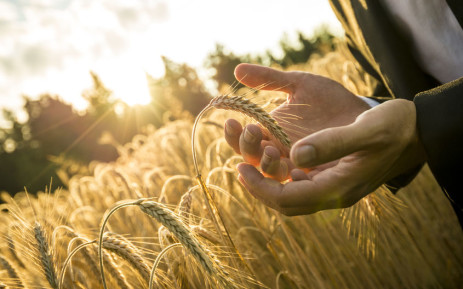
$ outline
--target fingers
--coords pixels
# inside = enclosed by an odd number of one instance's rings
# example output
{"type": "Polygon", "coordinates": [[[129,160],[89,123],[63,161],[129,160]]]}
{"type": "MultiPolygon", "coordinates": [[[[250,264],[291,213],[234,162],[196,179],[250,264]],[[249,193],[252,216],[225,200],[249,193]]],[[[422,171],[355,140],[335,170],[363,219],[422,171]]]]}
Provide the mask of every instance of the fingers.
{"type": "Polygon", "coordinates": [[[282,181],[286,180],[291,169],[294,167],[287,158],[281,158],[280,151],[276,148],[272,146],[266,146],[263,153],[260,164],[261,168],[265,175],[270,177],[278,181],[282,181]]]}
{"type": "MultiPolygon", "coordinates": [[[[309,214],[324,209],[339,207],[339,204],[334,204],[332,200],[332,195],[326,191],[321,189],[325,184],[320,185],[316,182],[308,180],[294,181],[283,185],[279,182],[273,179],[264,177],[255,167],[245,163],[237,165],[239,173],[239,180],[252,195],[266,205],[286,215],[292,215],[309,214]]],[[[332,189],[329,186],[324,189],[332,189]]]]}
{"type": "Polygon", "coordinates": [[[259,166],[260,162],[263,152],[263,148],[261,144],[262,138],[262,132],[259,126],[252,124],[246,126],[244,130],[239,139],[239,145],[241,153],[245,161],[255,166],[259,166]]]}
{"type": "Polygon", "coordinates": [[[233,119],[228,119],[225,123],[225,138],[228,144],[232,147],[234,151],[242,155],[245,161],[255,166],[260,166],[265,174],[280,181],[287,179],[289,171],[295,167],[293,166],[288,158],[281,158],[279,150],[272,146],[272,142],[267,139],[258,125],[250,124],[243,129],[240,123],[233,119]]]}
{"type": "Polygon", "coordinates": [[[282,91],[288,93],[293,93],[295,89],[295,85],[303,74],[299,72],[285,72],[281,71],[271,68],[262,66],[243,63],[239,65],[235,68],[235,76],[238,81],[250,87],[255,88],[266,90],[273,90],[282,91]]]}
{"type": "Polygon", "coordinates": [[[308,176],[303,170],[299,169],[293,169],[290,174],[291,175],[291,179],[294,181],[308,180],[309,178],[308,176]]]}
{"type": "Polygon", "coordinates": [[[372,133],[371,130],[363,123],[357,122],[350,125],[339,127],[325,129],[310,135],[298,141],[292,148],[290,153],[290,157],[293,163],[298,167],[309,168],[318,165],[334,161],[348,155],[365,148],[368,143],[370,143],[369,139],[372,133]]]}
{"type": "Polygon", "coordinates": [[[227,142],[233,149],[236,153],[241,154],[239,144],[239,139],[243,129],[240,123],[234,119],[228,119],[225,123],[224,132],[225,138],[227,142]]]}

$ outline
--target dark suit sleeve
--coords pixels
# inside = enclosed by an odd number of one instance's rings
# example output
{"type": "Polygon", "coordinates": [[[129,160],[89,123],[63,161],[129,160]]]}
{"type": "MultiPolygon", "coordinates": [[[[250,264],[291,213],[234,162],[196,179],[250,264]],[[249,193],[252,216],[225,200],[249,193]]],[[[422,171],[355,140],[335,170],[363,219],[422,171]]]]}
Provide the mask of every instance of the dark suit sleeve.
{"type": "Polygon", "coordinates": [[[428,157],[428,163],[434,175],[439,183],[448,193],[450,198],[457,203],[462,204],[463,198],[458,192],[463,191],[460,184],[460,177],[463,177],[462,169],[463,161],[463,77],[456,80],[427,91],[417,94],[414,99],[417,111],[417,126],[420,137],[428,157]]]}

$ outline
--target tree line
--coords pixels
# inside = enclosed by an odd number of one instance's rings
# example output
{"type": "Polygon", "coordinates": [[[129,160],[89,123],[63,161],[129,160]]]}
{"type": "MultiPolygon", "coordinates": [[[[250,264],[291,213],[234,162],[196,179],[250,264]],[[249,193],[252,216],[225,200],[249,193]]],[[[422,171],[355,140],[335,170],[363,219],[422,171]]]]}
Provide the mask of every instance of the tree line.
{"type": "MultiPolygon", "coordinates": [[[[82,93],[89,106],[84,112],[77,112],[71,105],[64,102],[56,95],[45,94],[33,99],[24,95],[24,110],[28,117],[26,122],[20,122],[13,111],[2,109],[3,117],[9,125],[0,131],[0,191],[15,193],[25,189],[32,194],[43,189],[53,180],[53,187],[65,186],[65,175],[88,174],[88,164],[92,161],[110,162],[119,157],[115,143],[123,144],[131,140],[134,135],[143,131],[147,125],[161,127],[164,123],[177,119],[193,118],[209,101],[212,95],[198,75],[197,71],[186,64],[176,63],[164,57],[165,76],[156,79],[146,74],[152,101],[147,105],[130,107],[113,97],[111,89],[106,87],[95,73],[89,72],[94,85],[82,93]]],[[[278,57],[268,50],[260,55],[237,55],[228,51],[223,45],[217,44],[215,50],[208,55],[204,63],[205,67],[213,71],[212,78],[217,88],[234,83],[235,79],[233,73],[235,66],[244,62],[268,65],[276,64],[284,68],[294,64],[305,63],[314,54],[325,54],[335,48],[336,40],[326,27],[321,27],[310,38],[299,31],[296,43],[291,43],[286,36],[278,43],[283,53],[278,57]]]]}

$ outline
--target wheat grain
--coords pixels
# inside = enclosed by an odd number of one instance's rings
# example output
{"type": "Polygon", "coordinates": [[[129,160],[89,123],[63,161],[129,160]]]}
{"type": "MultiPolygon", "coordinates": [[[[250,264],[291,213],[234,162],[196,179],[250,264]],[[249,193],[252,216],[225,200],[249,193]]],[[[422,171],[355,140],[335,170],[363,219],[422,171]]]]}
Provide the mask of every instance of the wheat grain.
{"type": "Polygon", "coordinates": [[[105,235],[103,238],[103,248],[104,248],[116,254],[124,259],[130,263],[133,267],[137,269],[137,270],[145,281],[148,282],[150,274],[150,270],[148,266],[145,262],[143,258],[134,250],[132,246],[123,240],[122,239],[105,235]]]}
{"type": "Polygon", "coordinates": [[[137,204],[144,213],[154,218],[165,226],[195,258],[210,275],[214,276],[221,286],[225,288],[235,288],[233,282],[227,277],[227,273],[222,266],[218,267],[222,269],[222,273],[218,271],[214,264],[220,265],[220,262],[216,258],[212,259],[207,253],[207,251],[191,233],[189,229],[175,216],[173,212],[161,204],[153,201],[147,201],[137,204]]]}
{"type": "Polygon", "coordinates": [[[216,245],[220,244],[221,242],[219,238],[215,234],[200,226],[196,226],[195,224],[195,226],[191,226],[191,229],[193,233],[207,240],[216,245]]]}
{"type": "Polygon", "coordinates": [[[104,261],[106,265],[106,267],[109,273],[116,281],[120,289],[130,289],[132,288],[127,282],[125,275],[119,269],[115,263],[112,259],[110,255],[103,251],[102,254],[102,258],[104,261]]]}
{"type": "Polygon", "coordinates": [[[154,218],[161,223],[183,244],[203,267],[209,274],[217,273],[210,259],[207,255],[202,245],[194,238],[189,230],[174,214],[174,213],[161,204],[153,201],[146,201],[138,205],[143,212],[154,218]]]}
{"type": "Polygon", "coordinates": [[[46,234],[39,222],[36,221],[33,229],[35,238],[37,242],[40,261],[42,265],[43,272],[48,282],[53,289],[58,289],[58,283],[54,266],[54,264],[49,246],[46,238],[46,234]]]}
{"type": "Polygon", "coordinates": [[[180,218],[188,225],[189,221],[189,217],[191,209],[192,201],[192,192],[194,188],[190,188],[187,193],[186,193],[182,196],[178,206],[178,213],[180,218]]]}
{"type": "Polygon", "coordinates": [[[272,116],[259,106],[248,99],[241,96],[234,96],[222,95],[212,99],[209,105],[215,108],[220,109],[232,110],[240,112],[254,119],[258,122],[264,127],[278,140],[286,147],[289,148],[291,147],[291,142],[288,136],[277,122],[272,116]]]}

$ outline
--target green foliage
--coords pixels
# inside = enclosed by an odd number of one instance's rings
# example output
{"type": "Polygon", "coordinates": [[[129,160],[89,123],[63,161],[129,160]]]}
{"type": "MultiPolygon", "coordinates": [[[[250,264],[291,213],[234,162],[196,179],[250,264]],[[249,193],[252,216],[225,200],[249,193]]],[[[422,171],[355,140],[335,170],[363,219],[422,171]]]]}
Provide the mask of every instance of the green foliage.
{"type": "MultiPolygon", "coordinates": [[[[250,62],[253,60],[249,55],[239,56],[231,52],[227,52],[224,46],[220,44],[216,44],[215,51],[211,52],[206,59],[205,66],[212,69],[214,74],[213,74],[212,78],[219,86],[224,85],[229,85],[237,82],[233,73],[234,69],[238,64],[243,63],[250,62]]],[[[238,84],[237,89],[244,85],[238,84]]]]}
{"type": "Polygon", "coordinates": [[[283,57],[278,58],[269,53],[268,56],[271,60],[271,62],[279,65],[284,68],[301,63],[306,63],[312,55],[318,54],[319,55],[323,55],[334,50],[335,48],[335,36],[324,25],[314,31],[313,37],[306,37],[302,32],[298,32],[298,40],[296,45],[291,45],[287,37],[284,37],[280,42],[280,47],[283,52],[283,57]]]}
{"type": "Polygon", "coordinates": [[[150,91],[152,95],[152,104],[156,106],[158,111],[170,113],[170,117],[177,119],[186,117],[185,111],[189,112],[193,116],[198,114],[202,109],[210,101],[211,96],[207,91],[203,83],[194,69],[185,64],[179,64],[172,61],[165,57],[162,58],[165,68],[165,77],[158,79],[149,78],[150,87],[150,91]]]}
{"type": "MultiPolygon", "coordinates": [[[[317,28],[311,37],[305,36],[302,32],[298,32],[297,41],[293,44],[285,34],[280,41],[279,45],[283,55],[280,57],[269,51],[261,55],[256,55],[252,56],[248,54],[242,55],[238,55],[227,51],[223,45],[217,44],[215,50],[209,54],[205,62],[206,67],[212,69],[213,73],[212,77],[215,81],[219,89],[224,85],[229,85],[236,82],[233,72],[236,66],[241,63],[252,63],[266,65],[277,65],[283,68],[286,68],[292,65],[308,62],[309,58],[314,55],[323,55],[334,50],[336,45],[336,38],[325,25],[317,28]]],[[[238,85],[237,88],[243,87],[238,85]]]]}

